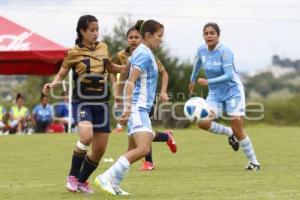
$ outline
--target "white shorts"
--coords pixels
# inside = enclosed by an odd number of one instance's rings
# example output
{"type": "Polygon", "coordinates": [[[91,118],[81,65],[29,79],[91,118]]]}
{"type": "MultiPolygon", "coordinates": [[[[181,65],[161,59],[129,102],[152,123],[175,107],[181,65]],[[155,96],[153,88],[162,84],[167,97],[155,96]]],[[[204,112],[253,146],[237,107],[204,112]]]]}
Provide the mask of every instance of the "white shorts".
{"type": "Polygon", "coordinates": [[[217,101],[213,99],[213,97],[208,96],[206,100],[206,102],[212,110],[216,115],[217,118],[221,117],[223,113],[225,113],[230,116],[245,116],[245,96],[243,95],[237,95],[230,98],[225,101],[217,101]]]}
{"type": "Polygon", "coordinates": [[[152,129],[151,122],[149,117],[149,113],[145,110],[133,110],[130,115],[130,117],[128,121],[128,135],[132,135],[138,132],[145,132],[149,133],[153,135],[154,133],[152,129]]]}

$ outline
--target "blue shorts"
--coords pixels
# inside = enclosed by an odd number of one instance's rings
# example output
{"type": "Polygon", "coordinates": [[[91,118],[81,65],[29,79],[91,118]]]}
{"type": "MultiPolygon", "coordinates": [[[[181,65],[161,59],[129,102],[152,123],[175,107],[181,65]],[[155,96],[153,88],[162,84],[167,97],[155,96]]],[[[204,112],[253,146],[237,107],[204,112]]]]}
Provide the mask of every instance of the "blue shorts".
{"type": "Polygon", "coordinates": [[[245,116],[245,96],[241,94],[233,96],[230,98],[229,98],[225,101],[219,101],[215,100],[213,96],[209,96],[206,98],[206,102],[209,106],[214,112],[215,113],[217,118],[221,117],[223,113],[225,113],[230,116],[245,116]]]}
{"type": "Polygon", "coordinates": [[[72,110],[74,121],[77,126],[78,122],[85,121],[89,121],[92,123],[94,132],[99,132],[110,133],[111,131],[110,126],[110,122],[109,107],[108,103],[94,102],[88,102],[72,101],[72,110]]]}
{"type": "Polygon", "coordinates": [[[149,114],[150,113],[143,109],[133,109],[130,115],[130,117],[128,121],[128,135],[132,135],[138,132],[145,132],[149,133],[153,135],[154,134],[152,128],[150,119],[149,114]]]}

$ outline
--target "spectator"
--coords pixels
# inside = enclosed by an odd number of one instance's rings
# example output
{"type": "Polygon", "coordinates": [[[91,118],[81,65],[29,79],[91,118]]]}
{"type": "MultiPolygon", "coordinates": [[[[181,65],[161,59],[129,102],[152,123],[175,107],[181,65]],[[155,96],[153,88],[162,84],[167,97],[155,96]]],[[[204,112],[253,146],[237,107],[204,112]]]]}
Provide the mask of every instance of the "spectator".
{"type": "MultiPolygon", "coordinates": [[[[60,123],[58,124],[62,124],[64,126],[65,132],[67,131],[68,127],[69,110],[68,106],[69,102],[69,97],[67,92],[65,91],[61,94],[63,97],[63,101],[54,106],[54,121],[60,123]]],[[[74,121],[75,120],[71,119],[72,127],[74,127],[74,121]]]]}
{"type": "Polygon", "coordinates": [[[35,125],[35,132],[38,133],[45,133],[52,121],[53,115],[53,109],[51,105],[49,105],[47,96],[43,94],[41,94],[40,100],[40,104],[35,106],[33,110],[33,121],[35,125]]]}
{"type": "Polygon", "coordinates": [[[30,119],[30,116],[28,108],[25,105],[24,107],[24,102],[25,100],[23,96],[19,93],[18,93],[15,100],[16,104],[17,105],[12,106],[10,110],[9,116],[10,122],[9,120],[9,125],[10,133],[16,133],[20,134],[24,132],[27,132],[27,123],[30,119]]]}
{"type": "Polygon", "coordinates": [[[8,119],[6,110],[1,104],[0,106],[0,134],[6,133],[7,131],[7,119],[8,119]]]}

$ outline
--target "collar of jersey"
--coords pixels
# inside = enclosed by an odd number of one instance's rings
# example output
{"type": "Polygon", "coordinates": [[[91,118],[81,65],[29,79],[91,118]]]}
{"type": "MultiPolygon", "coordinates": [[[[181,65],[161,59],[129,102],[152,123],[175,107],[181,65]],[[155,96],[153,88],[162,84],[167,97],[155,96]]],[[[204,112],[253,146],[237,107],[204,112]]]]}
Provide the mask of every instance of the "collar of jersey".
{"type": "Polygon", "coordinates": [[[213,50],[209,50],[208,47],[208,45],[206,45],[207,50],[210,51],[214,51],[218,49],[221,45],[220,41],[215,47],[213,50]]]}

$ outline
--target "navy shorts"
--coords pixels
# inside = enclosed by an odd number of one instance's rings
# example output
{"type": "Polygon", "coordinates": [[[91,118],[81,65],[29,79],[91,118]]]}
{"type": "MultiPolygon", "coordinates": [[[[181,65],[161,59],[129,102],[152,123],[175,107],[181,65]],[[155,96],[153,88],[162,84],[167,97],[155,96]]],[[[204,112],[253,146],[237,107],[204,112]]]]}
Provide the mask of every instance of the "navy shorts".
{"type": "Polygon", "coordinates": [[[94,102],[88,102],[72,101],[72,110],[74,120],[77,125],[79,123],[77,122],[86,121],[90,121],[93,125],[93,131],[96,132],[104,132],[109,133],[111,132],[110,125],[110,120],[109,107],[108,103],[94,102]]]}

